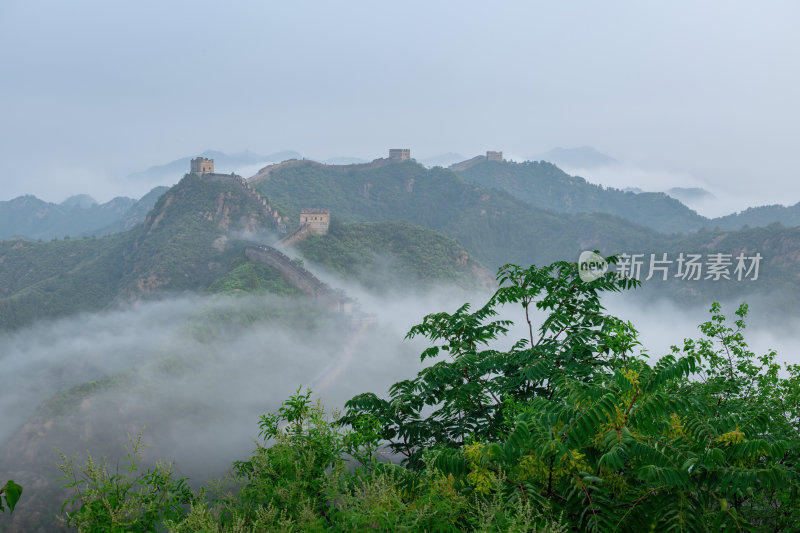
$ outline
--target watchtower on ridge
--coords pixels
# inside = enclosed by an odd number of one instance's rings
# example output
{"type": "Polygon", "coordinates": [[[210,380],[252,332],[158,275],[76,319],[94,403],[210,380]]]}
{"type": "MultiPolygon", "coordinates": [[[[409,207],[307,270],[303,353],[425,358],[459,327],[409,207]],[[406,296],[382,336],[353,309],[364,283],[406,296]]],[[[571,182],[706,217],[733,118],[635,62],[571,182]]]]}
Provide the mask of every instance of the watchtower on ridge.
{"type": "Polygon", "coordinates": [[[410,149],[407,148],[403,149],[389,149],[389,159],[392,160],[402,161],[409,160],[411,157],[410,153],[410,149]]]}
{"type": "Polygon", "coordinates": [[[214,160],[201,157],[196,158],[191,160],[190,167],[190,171],[195,174],[199,176],[206,174],[214,174],[214,160]]]}
{"type": "Polygon", "coordinates": [[[323,235],[327,234],[330,222],[330,209],[306,208],[302,208],[300,214],[300,226],[308,225],[309,230],[314,234],[323,235]]]}

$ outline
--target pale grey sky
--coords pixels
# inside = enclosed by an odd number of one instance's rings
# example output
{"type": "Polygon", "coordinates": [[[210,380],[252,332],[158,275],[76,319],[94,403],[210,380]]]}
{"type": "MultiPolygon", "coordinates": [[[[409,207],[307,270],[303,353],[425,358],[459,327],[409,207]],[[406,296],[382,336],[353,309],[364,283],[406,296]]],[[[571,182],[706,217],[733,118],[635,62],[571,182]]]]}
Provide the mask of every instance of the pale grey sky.
{"type": "Polygon", "coordinates": [[[399,3],[352,1],[241,2],[82,0],[73,1],[2,0],[0,7],[0,152],[5,169],[0,178],[0,200],[29,192],[56,202],[73,193],[88,192],[103,201],[116,193],[142,192],[123,180],[127,174],[211,148],[233,153],[247,149],[266,154],[291,149],[310,157],[354,156],[368,159],[384,156],[388,147],[410,147],[417,158],[452,151],[470,156],[492,148],[520,158],[561,146],[591,145],[645,174],[684,177],[682,184],[697,183],[752,203],[762,199],[790,203],[800,202],[800,89],[800,4],[794,1],[546,2],[407,1],[399,3]]]}

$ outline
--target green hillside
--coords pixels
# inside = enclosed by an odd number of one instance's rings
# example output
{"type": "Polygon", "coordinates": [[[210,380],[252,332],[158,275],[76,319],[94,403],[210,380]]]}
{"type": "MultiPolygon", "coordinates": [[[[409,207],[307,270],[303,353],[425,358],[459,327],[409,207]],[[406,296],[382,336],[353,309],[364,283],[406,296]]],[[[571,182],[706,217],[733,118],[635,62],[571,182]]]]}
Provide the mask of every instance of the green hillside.
{"type": "MultiPolygon", "coordinates": [[[[791,226],[800,226],[800,203],[788,207],[777,205],[753,207],[741,212],[710,219],[700,215],[676,199],[665,193],[624,191],[590,183],[580,177],[569,175],[552,163],[527,161],[523,163],[484,161],[457,172],[463,179],[494,189],[505,191],[534,206],[554,211],[568,213],[605,213],[617,216],[663,233],[690,233],[702,228],[739,229],[745,226],[760,227],[775,223],[791,226]]],[[[706,192],[701,189],[682,189],[674,188],[670,191],[682,190],[697,193],[706,192]]]]}
{"type": "Polygon", "coordinates": [[[636,194],[589,183],[583,178],[568,175],[555,165],[543,161],[537,162],[526,161],[522,163],[486,161],[459,172],[463,179],[506,192],[537,207],[565,213],[605,213],[615,215],[664,233],[690,232],[706,225],[708,220],[667,194],[646,192],[636,194]]]}
{"type": "MultiPolygon", "coordinates": [[[[607,256],[614,253],[642,254],[649,261],[650,254],[668,253],[673,270],[666,281],[654,279],[645,283],[640,292],[643,298],[655,295],[704,305],[715,299],[773,298],[775,311],[798,312],[798,305],[790,296],[800,290],[800,283],[795,274],[800,268],[800,229],[775,226],[737,230],[700,230],[686,234],[663,234],[607,214],[557,213],[527,204],[504,191],[489,189],[462,179],[463,173],[456,173],[440,168],[426,169],[410,161],[401,163],[337,166],[326,166],[311,162],[299,162],[274,168],[253,178],[259,189],[287,213],[297,213],[301,207],[325,207],[343,221],[407,221],[439,231],[459,242],[471,256],[492,270],[506,262],[518,264],[545,264],[557,260],[576,260],[581,251],[597,249],[607,256]],[[715,253],[730,254],[731,259],[744,251],[748,256],[757,252],[763,256],[759,279],[753,282],[705,279],[706,273],[698,280],[676,279],[676,260],[680,252],[702,254],[704,263],[715,253]]],[[[323,254],[334,264],[329,268],[336,270],[338,264],[356,264],[358,259],[349,258],[345,245],[329,242],[323,254]]],[[[517,169],[531,166],[558,178],[560,170],[550,164],[508,165],[494,163],[494,167],[517,169]]],[[[642,278],[649,275],[646,266],[642,278]]],[[[667,205],[678,203],[670,199],[667,205]]]]}
{"type": "Polygon", "coordinates": [[[120,258],[124,240],[117,237],[73,239],[43,243],[18,242],[7,241],[2,244],[0,254],[4,264],[13,265],[25,274],[12,282],[15,270],[3,269],[0,303],[0,329],[13,329],[39,319],[101,309],[111,303],[117,294],[116,289],[125,266],[120,258]]]}
{"type": "MultiPolygon", "coordinates": [[[[141,224],[128,231],[100,238],[68,239],[50,242],[0,241],[0,329],[14,329],[40,319],[57,317],[83,311],[97,311],[119,303],[190,291],[219,293],[264,292],[287,296],[298,296],[298,291],[287,283],[273,267],[248,261],[242,250],[251,243],[249,235],[275,240],[273,219],[256,198],[234,182],[228,183],[188,175],[160,198],[141,224]]],[[[346,278],[356,280],[372,287],[385,286],[406,287],[427,282],[446,282],[468,287],[486,280],[489,276],[457,243],[437,232],[407,224],[334,224],[330,235],[313,237],[303,244],[302,251],[312,262],[346,278]]]]}
{"type": "Polygon", "coordinates": [[[259,203],[233,185],[203,180],[195,176],[187,176],[160,198],[144,223],[126,232],[95,239],[73,239],[43,243],[5,242],[0,247],[1,260],[25,275],[14,275],[10,269],[3,269],[0,305],[0,329],[12,329],[39,319],[102,309],[117,301],[138,300],[152,294],[189,290],[202,290],[229,270],[231,261],[241,249],[227,236],[270,227],[272,221],[263,212],[259,203]]]}
{"type": "Polygon", "coordinates": [[[271,203],[290,216],[304,207],[325,207],[344,222],[405,221],[441,232],[462,244],[474,258],[491,270],[506,262],[544,264],[559,259],[576,257],[585,248],[611,249],[642,248],[657,237],[657,233],[612,216],[600,214],[565,215],[533,207],[504,191],[492,190],[464,180],[459,175],[442,168],[428,169],[409,160],[402,163],[375,165],[324,166],[309,161],[271,171],[267,177],[255,176],[252,180],[271,203]]]}
{"type": "MultiPolygon", "coordinates": [[[[674,279],[645,283],[644,292],[655,291],[675,299],[703,302],[726,297],[739,298],[775,292],[779,308],[792,310],[798,307],[788,296],[800,289],[795,273],[800,269],[800,229],[775,226],[734,231],[702,230],[691,234],[665,235],[610,215],[557,213],[529,205],[506,192],[483,187],[443,168],[427,169],[413,162],[335,166],[299,161],[290,166],[275,168],[256,185],[293,227],[302,207],[323,207],[331,210],[335,219],[327,236],[312,236],[297,246],[310,265],[379,290],[453,282],[463,287],[480,285],[490,278],[480,264],[493,272],[501,263],[544,264],[563,259],[575,260],[582,251],[597,249],[607,255],[615,253],[669,253],[673,259],[680,253],[763,254],[762,273],[757,283],[704,280],[690,283],[674,279]]],[[[49,242],[6,241],[0,244],[0,329],[12,329],[39,319],[101,309],[119,303],[186,291],[223,292],[267,292],[285,295],[296,293],[275,271],[265,265],[249,264],[242,251],[254,234],[271,243],[272,216],[264,210],[260,200],[235,181],[220,182],[189,175],[160,197],[143,222],[131,230],[101,238],[73,239],[49,242]]]]}
{"type": "Polygon", "coordinates": [[[368,288],[380,290],[404,287],[426,288],[436,283],[455,283],[466,288],[495,282],[492,274],[470,258],[468,253],[456,242],[437,232],[405,222],[349,223],[339,223],[334,219],[326,236],[312,235],[297,245],[300,252],[313,266],[320,266],[344,278],[357,280],[368,288]]]}
{"type": "Polygon", "coordinates": [[[122,253],[127,267],[123,280],[123,288],[132,294],[149,293],[158,290],[182,291],[204,287],[226,272],[229,262],[239,249],[232,241],[234,236],[241,233],[261,231],[272,228],[272,220],[263,210],[260,204],[235,185],[212,181],[190,174],[160,198],[141,226],[135,228],[125,236],[132,240],[122,253]]]}
{"type": "Polygon", "coordinates": [[[766,226],[770,224],[778,223],[788,226],[800,226],[800,202],[790,206],[776,205],[752,207],[740,212],[713,219],[711,225],[724,229],[738,229],[744,226],[766,226]]]}
{"type": "MultiPolygon", "coordinates": [[[[693,234],[677,236],[667,239],[658,251],[669,252],[669,258],[675,259],[680,252],[703,254],[705,259],[716,253],[731,254],[730,280],[687,281],[673,278],[669,283],[659,282],[645,285],[645,289],[658,291],[672,299],[705,304],[711,301],[763,299],[768,301],[772,312],[779,314],[785,311],[795,315],[800,309],[795,296],[800,288],[800,280],[797,275],[800,268],[800,228],[774,225],[736,230],[711,230],[703,229],[693,234]],[[757,253],[762,256],[757,280],[752,280],[752,275],[739,281],[734,274],[736,256],[741,253],[751,257],[757,253]]],[[[709,273],[704,270],[703,279],[709,273]]]]}
{"type": "Polygon", "coordinates": [[[107,226],[100,228],[90,234],[100,236],[127,230],[144,221],[149,211],[153,208],[160,197],[169,190],[169,187],[163,186],[159,186],[154,188],[146,194],[128,209],[122,217],[107,226]]]}

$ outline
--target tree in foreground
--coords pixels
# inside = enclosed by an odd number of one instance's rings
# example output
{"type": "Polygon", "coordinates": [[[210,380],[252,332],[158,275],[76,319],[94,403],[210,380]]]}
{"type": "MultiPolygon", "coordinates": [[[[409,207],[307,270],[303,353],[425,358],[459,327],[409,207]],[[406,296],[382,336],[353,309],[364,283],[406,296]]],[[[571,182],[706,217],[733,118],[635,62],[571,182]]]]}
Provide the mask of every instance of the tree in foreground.
{"type": "Polygon", "coordinates": [[[581,281],[575,263],[560,262],[543,268],[506,265],[499,273],[501,287],[487,304],[472,314],[466,305],[454,312],[429,315],[408,336],[423,335],[435,343],[421,358],[433,362],[412,379],[395,383],[387,400],[365,393],[348,402],[344,423],[368,414],[378,420],[391,449],[403,456],[411,472],[432,468],[456,479],[454,487],[465,494],[492,497],[499,493],[508,501],[534,502],[575,529],[601,531],[757,531],[783,531],[793,528],[800,516],[798,470],[800,367],[779,367],[772,352],[756,358],[743,339],[747,306],[742,304],[731,327],[716,303],[711,307],[711,320],[700,327],[704,337],[697,341],[688,340],[653,364],[640,352],[635,327],[605,313],[598,294],[632,288],[637,282],[610,274],[589,283],[581,281]],[[495,319],[501,305],[521,305],[529,333],[509,350],[495,350],[491,344],[508,331],[509,322],[495,319]],[[530,314],[535,307],[548,315],[535,329],[530,314]]]}

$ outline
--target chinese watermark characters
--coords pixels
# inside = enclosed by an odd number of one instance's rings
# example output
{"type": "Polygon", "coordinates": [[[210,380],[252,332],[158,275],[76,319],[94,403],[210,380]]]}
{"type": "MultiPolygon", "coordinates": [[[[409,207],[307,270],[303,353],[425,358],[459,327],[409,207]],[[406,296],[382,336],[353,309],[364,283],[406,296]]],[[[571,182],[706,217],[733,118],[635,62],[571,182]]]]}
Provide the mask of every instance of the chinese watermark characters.
{"type": "MultiPolygon", "coordinates": [[[[722,253],[697,254],[681,252],[677,254],[660,253],[642,254],[619,254],[614,271],[618,276],[646,281],[653,279],[665,281],[672,279],[695,281],[699,280],[720,281],[756,281],[759,276],[759,268],[763,256],[757,252],[751,255],[741,252],[737,255],[722,253]]],[[[603,258],[594,252],[582,252],[579,258],[579,275],[583,281],[589,282],[600,277],[609,270],[609,266],[603,258]]]]}

